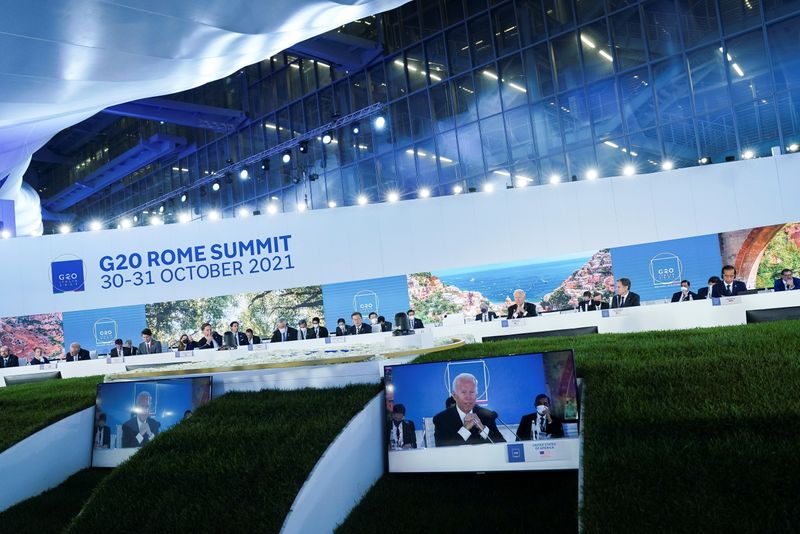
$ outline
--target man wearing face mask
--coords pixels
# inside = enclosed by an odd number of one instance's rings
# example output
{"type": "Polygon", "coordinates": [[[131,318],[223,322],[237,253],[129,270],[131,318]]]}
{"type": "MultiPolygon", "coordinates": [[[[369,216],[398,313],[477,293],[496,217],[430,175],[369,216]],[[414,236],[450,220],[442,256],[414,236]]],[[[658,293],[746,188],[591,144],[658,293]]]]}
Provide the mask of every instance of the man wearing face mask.
{"type": "Polygon", "coordinates": [[[372,330],[373,333],[381,332],[381,327],[378,320],[378,316],[376,312],[371,312],[368,316],[369,322],[369,326],[372,330]]]}
{"type": "Polygon", "coordinates": [[[344,318],[339,318],[337,321],[337,327],[335,333],[336,336],[344,336],[349,334],[349,327],[346,323],[344,318]]]}
{"type": "Polygon", "coordinates": [[[307,327],[307,322],[305,319],[301,319],[298,323],[298,340],[304,340],[309,339],[309,331],[307,327]]]}
{"type": "Polygon", "coordinates": [[[409,327],[413,330],[420,329],[424,328],[423,322],[419,319],[415,317],[415,312],[412,308],[412,310],[408,310],[407,314],[409,322],[409,327]]]}
{"type": "Polygon", "coordinates": [[[536,411],[532,413],[524,415],[521,419],[517,431],[517,435],[518,441],[532,440],[534,432],[539,439],[556,438],[560,438],[564,437],[562,421],[557,417],[551,414],[550,409],[550,399],[546,394],[542,393],[535,397],[535,405],[536,411]]]}
{"type": "Polygon", "coordinates": [[[271,340],[272,343],[291,341],[296,341],[298,338],[298,331],[291,327],[289,327],[285,318],[278,321],[277,329],[273,333],[271,340]]]}
{"type": "Polygon", "coordinates": [[[690,282],[687,280],[681,280],[681,290],[673,294],[671,302],[681,302],[697,300],[698,296],[694,292],[690,291],[690,282]]]}
{"type": "Polygon", "coordinates": [[[601,310],[605,309],[609,309],[609,303],[604,301],[603,300],[602,295],[599,291],[595,291],[592,296],[592,301],[589,308],[589,311],[601,310]]]}
{"type": "Polygon", "coordinates": [[[721,282],[720,278],[716,276],[711,276],[708,280],[708,285],[699,289],[696,295],[696,299],[705,299],[710,298],[711,294],[713,293],[713,289],[715,285],[721,282]]]}
{"type": "Polygon", "coordinates": [[[475,319],[476,321],[487,322],[494,321],[492,320],[497,319],[497,314],[493,311],[489,310],[488,304],[482,303],[480,309],[481,313],[477,314],[475,319]]]}
{"type": "Polygon", "coordinates": [[[312,319],[312,326],[309,332],[309,338],[313,339],[320,338],[325,338],[329,337],[329,333],[326,327],[320,325],[320,320],[317,316],[312,319]]]}

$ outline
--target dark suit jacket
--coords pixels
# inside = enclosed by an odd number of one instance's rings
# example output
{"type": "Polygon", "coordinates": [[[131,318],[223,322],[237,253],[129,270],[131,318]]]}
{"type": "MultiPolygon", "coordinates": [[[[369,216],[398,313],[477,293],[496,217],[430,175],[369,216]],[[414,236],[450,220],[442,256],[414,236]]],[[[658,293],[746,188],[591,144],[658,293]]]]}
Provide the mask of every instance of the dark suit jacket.
{"type": "Polygon", "coordinates": [[[123,347],[125,348],[129,348],[131,352],[131,355],[137,355],[138,351],[139,350],[135,347],[123,347]]]}
{"type": "Polygon", "coordinates": [[[88,350],[81,348],[78,353],[77,358],[73,358],[72,354],[67,350],[66,357],[66,361],[69,362],[75,361],[90,360],[90,354],[88,350]]]}
{"type": "Polygon", "coordinates": [[[348,329],[348,335],[365,334],[372,333],[371,325],[362,322],[361,327],[356,327],[356,325],[350,325],[348,329]]]}
{"type": "MultiPolygon", "coordinates": [[[[401,422],[404,445],[410,444],[413,448],[417,448],[417,445],[414,421],[406,420],[405,419],[401,422]]],[[[395,429],[395,424],[393,420],[390,420],[387,426],[387,430],[394,435],[395,429]]]]}
{"type": "Polygon", "coordinates": [[[579,300],[577,308],[581,311],[591,311],[592,309],[593,301],[591,300],[579,300]]]}
{"type": "MultiPolygon", "coordinates": [[[[197,343],[197,347],[195,348],[202,349],[213,349],[214,345],[209,343],[205,337],[202,337],[197,343]]],[[[217,332],[213,330],[212,335],[213,340],[217,343],[218,347],[222,347],[223,343],[222,336],[217,332]]]]}
{"type": "MultiPolygon", "coordinates": [[[[136,435],[139,434],[139,427],[137,417],[134,416],[122,425],[122,448],[139,448],[151,440],[146,435],[141,444],[136,439],[136,435]]],[[[160,423],[149,416],[146,421],[149,426],[151,431],[154,435],[158,435],[160,428],[160,423]]]]}
{"type": "Polygon", "coordinates": [[[303,335],[302,331],[303,330],[297,329],[298,333],[298,340],[309,339],[314,339],[313,332],[313,330],[307,328],[305,333],[305,337],[303,337],[303,335]]]}
{"type": "Polygon", "coordinates": [[[249,341],[245,344],[253,344],[253,345],[262,343],[260,336],[253,335],[251,342],[249,341]]]}
{"type": "Polygon", "coordinates": [[[350,327],[347,325],[345,325],[344,328],[337,326],[336,331],[336,336],[344,336],[349,334],[350,327]]]}
{"type": "Polygon", "coordinates": [[[610,307],[612,309],[621,307],[631,307],[640,306],[640,299],[639,295],[631,291],[629,291],[625,298],[623,306],[619,306],[620,299],[619,295],[614,295],[611,302],[610,307]]]}
{"type": "MultiPolygon", "coordinates": [[[[672,297],[671,302],[675,303],[676,302],[680,302],[681,294],[682,296],[682,291],[679,291],[674,293],[672,297]]],[[[691,297],[691,300],[698,300],[698,296],[695,292],[689,291],[686,296],[685,301],[690,299],[691,297]]]]}
{"type": "MultiPolygon", "coordinates": [[[[782,279],[780,278],[774,281],[774,291],[785,291],[786,289],[782,279]]],[[[800,290],[800,278],[793,277],[793,282],[794,290],[800,290]]]]}
{"type": "MultiPolygon", "coordinates": [[[[533,303],[525,302],[523,306],[524,312],[523,317],[537,317],[536,307],[533,303]]],[[[516,316],[517,310],[517,304],[513,304],[508,308],[507,317],[509,319],[517,318],[516,316]]]]}
{"type": "Polygon", "coordinates": [[[476,413],[485,427],[489,428],[489,436],[491,442],[480,437],[480,432],[474,426],[470,436],[466,442],[458,432],[463,425],[455,405],[435,415],[433,419],[435,430],[434,436],[437,447],[470,444],[470,445],[505,441],[497,428],[495,421],[497,417],[496,413],[484,408],[475,406],[472,413],[476,413]]]}
{"type": "MultiPolygon", "coordinates": [[[[517,431],[518,441],[532,440],[532,423],[535,422],[536,412],[522,416],[517,431]]],[[[552,422],[546,425],[545,431],[553,438],[559,438],[564,437],[563,425],[561,420],[555,416],[551,415],[552,422]]]]}
{"type": "MultiPolygon", "coordinates": [[[[298,332],[296,329],[287,326],[286,341],[293,341],[298,340],[298,332]]],[[[271,343],[282,342],[282,336],[279,330],[276,329],[273,333],[271,339],[271,343]]]]}
{"type": "Polygon", "coordinates": [[[50,363],[48,358],[44,356],[42,356],[42,360],[37,359],[35,356],[32,356],[30,360],[30,365],[37,365],[50,363]]]}
{"type": "Polygon", "coordinates": [[[708,295],[708,286],[698,289],[697,293],[697,299],[705,299],[709,298],[708,295]]]}
{"type": "MultiPolygon", "coordinates": [[[[245,346],[249,345],[246,334],[243,332],[238,332],[237,331],[236,336],[238,342],[238,346],[245,346]]],[[[234,333],[229,331],[229,333],[233,334],[234,333]]]]}
{"type": "Polygon", "coordinates": [[[424,328],[424,325],[422,321],[415,316],[413,319],[413,325],[412,325],[410,320],[409,325],[412,330],[413,329],[420,329],[424,328]]]}
{"type": "Polygon", "coordinates": [[[9,353],[8,358],[8,363],[6,364],[3,359],[4,358],[0,357],[0,368],[7,367],[18,367],[19,365],[19,361],[17,356],[9,353]]]}
{"type": "Polygon", "coordinates": [[[728,292],[724,281],[718,283],[713,286],[712,297],[717,298],[725,296],[735,296],[739,293],[747,290],[745,283],[737,280],[734,280],[732,284],[731,292],[728,292]]]}
{"type": "Polygon", "coordinates": [[[145,342],[140,343],[138,351],[139,354],[157,354],[162,353],[162,347],[161,342],[155,339],[151,339],[149,351],[145,342]]]}
{"type": "MultiPolygon", "coordinates": [[[[110,358],[111,357],[116,357],[120,356],[116,347],[114,347],[109,353],[110,358]]],[[[131,352],[130,348],[124,347],[122,349],[122,356],[131,356],[131,352]]]]}
{"type": "Polygon", "coordinates": [[[325,338],[329,337],[329,333],[326,327],[322,326],[318,326],[319,332],[318,336],[314,330],[313,325],[309,330],[309,339],[321,338],[325,338]]]}
{"type": "Polygon", "coordinates": [[[102,444],[105,448],[110,448],[110,443],[111,431],[109,425],[105,425],[101,426],[95,426],[95,441],[98,430],[101,430],[102,434],[101,438],[102,444]]]}
{"type": "MultiPolygon", "coordinates": [[[[498,318],[496,313],[492,311],[488,311],[487,313],[488,317],[488,321],[492,321],[498,318]]],[[[478,315],[477,313],[475,320],[478,321],[483,321],[483,313],[479,313],[478,315]]]]}
{"type": "Polygon", "coordinates": [[[591,305],[589,307],[589,311],[601,310],[605,309],[609,309],[609,303],[602,301],[599,303],[592,301],[591,305]]]}
{"type": "Polygon", "coordinates": [[[388,321],[384,321],[381,325],[381,332],[387,332],[392,330],[392,323],[388,321]]]}
{"type": "MultiPolygon", "coordinates": [[[[190,351],[196,349],[194,348],[198,348],[198,342],[194,341],[189,341],[186,345],[182,350],[186,351],[190,351]]],[[[180,351],[180,343],[178,347],[180,351]]]]}

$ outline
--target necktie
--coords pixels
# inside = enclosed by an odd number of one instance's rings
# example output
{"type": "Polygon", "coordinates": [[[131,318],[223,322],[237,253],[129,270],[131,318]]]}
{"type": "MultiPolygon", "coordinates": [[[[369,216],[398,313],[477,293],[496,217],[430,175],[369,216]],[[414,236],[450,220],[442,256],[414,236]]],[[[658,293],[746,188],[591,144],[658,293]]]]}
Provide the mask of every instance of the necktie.
{"type": "Polygon", "coordinates": [[[484,312],[483,319],[484,322],[488,321],[488,315],[485,313],[484,312]]]}
{"type": "Polygon", "coordinates": [[[319,332],[318,328],[315,328],[315,337],[319,337],[319,332]]]}
{"type": "Polygon", "coordinates": [[[620,307],[624,307],[625,296],[622,296],[620,300],[620,307]]]}
{"type": "Polygon", "coordinates": [[[284,331],[282,334],[282,341],[286,342],[286,334],[284,331]]]}
{"type": "Polygon", "coordinates": [[[731,292],[731,284],[727,284],[727,292],[730,296],[731,292]]]}
{"type": "Polygon", "coordinates": [[[396,427],[396,438],[399,446],[400,442],[400,429],[398,424],[396,427]]]}
{"type": "Polygon", "coordinates": [[[300,337],[303,341],[305,338],[305,333],[302,329],[300,332],[300,337]]]}
{"type": "Polygon", "coordinates": [[[149,341],[146,345],[146,351],[149,355],[150,351],[150,345],[149,341]]]}

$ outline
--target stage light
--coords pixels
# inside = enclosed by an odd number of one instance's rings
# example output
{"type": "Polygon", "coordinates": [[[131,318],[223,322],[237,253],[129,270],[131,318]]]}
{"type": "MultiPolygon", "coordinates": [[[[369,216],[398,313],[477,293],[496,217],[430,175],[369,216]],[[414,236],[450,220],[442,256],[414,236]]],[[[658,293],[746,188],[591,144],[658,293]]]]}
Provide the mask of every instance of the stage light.
{"type": "Polygon", "coordinates": [[[267,207],[267,213],[271,215],[277,214],[278,210],[277,205],[273,203],[269,203],[267,207]]]}
{"type": "Polygon", "coordinates": [[[428,188],[421,188],[419,191],[418,196],[421,198],[426,198],[430,197],[431,193],[430,189],[428,188]]]}
{"type": "Polygon", "coordinates": [[[127,229],[131,227],[132,226],[132,222],[130,219],[126,218],[121,220],[120,224],[123,229],[127,229]]]}
{"type": "Polygon", "coordinates": [[[386,125],[386,119],[382,115],[378,115],[374,120],[374,127],[379,131],[384,129],[386,125]]]}
{"type": "Polygon", "coordinates": [[[306,141],[301,141],[299,144],[299,152],[305,155],[308,151],[308,142],[306,141]]]}
{"type": "Polygon", "coordinates": [[[482,188],[484,192],[490,193],[494,191],[495,188],[493,183],[488,182],[490,183],[485,183],[482,188]]]}
{"type": "Polygon", "coordinates": [[[750,149],[746,149],[742,154],[742,159],[749,160],[749,159],[753,159],[755,156],[755,152],[750,149]]]}
{"type": "Polygon", "coordinates": [[[364,195],[359,195],[357,199],[357,203],[360,205],[366,205],[368,202],[368,198],[364,195]]]}
{"type": "Polygon", "coordinates": [[[800,151],[800,145],[797,143],[791,143],[787,148],[789,152],[793,153],[798,152],[799,149],[800,151]]]}
{"type": "Polygon", "coordinates": [[[297,205],[297,211],[303,213],[301,212],[305,212],[307,210],[307,206],[305,202],[298,202],[297,205]]]}
{"type": "Polygon", "coordinates": [[[188,197],[189,196],[185,193],[181,195],[180,200],[183,203],[187,201],[188,197]]]}
{"type": "Polygon", "coordinates": [[[138,215],[134,215],[133,218],[133,223],[137,223],[139,222],[139,218],[138,215]]]}
{"type": "Polygon", "coordinates": [[[283,152],[282,157],[282,162],[285,164],[291,163],[290,162],[292,158],[291,151],[287,150],[283,152]]]}
{"type": "Polygon", "coordinates": [[[156,226],[163,225],[164,222],[162,218],[154,215],[155,216],[150,217],[149,221],[150,225],[156,226]]]}
{"type": "Polygon", "coordinates": [[[331,208],[335,208],[337,205],[338,204],[334,201],[329,201],[328,203],[328,207],[331,208]]]}
{"type": "Polygon", "coordinates": [[[515,180],[516,187],[521,188],[525,187],[528,185],[528,181],[526,178],[522,177],[517,177],[515,180]]]}
{"type": "Polygon", "coordinates": [[[103,226],[101,222],[96,220],[94,220],[89,223],[89,229],[92,231],[97,231],[101,230],[103,226]]]}
{"type": "Polygon", "coordinates": [[[188,212],[184,212],[179,215],[178,219],[180,223],[187,223],[191,221],[191,216],[188,212]]]}
{"type": "Polygon", "coordinates": [[[636,173],[636,169],[634,165],[630,164],[626,164],[622,169],[623,175],[628,176],[632,176],[636,173]]]}
{"type": "Polygon", "coordinates": [[[165,210],[165,206],[164,205],[160,205],[158,210],[159,214],[163,214],[165,210]]]}
{"type": "Polygon", "coordinates": [[[267,171],[269,170],[270,164],[270,160],[268,159],[263,159],[261,163],[261,169],[267,171]]]}
{"type": "Polygon", "coordinates": [[[560,176],[556,174],[554,174],[550,176],[549,181],[552,184],[556,184],[560,182],[560,176]]]}
{"type": "Polygon", "coordinates": [[[452,190],[455,195],[461,194],[463,191],[463,187],[459,185],[455,185],[452,190]]]}
{"type": "Polygon", "coordinates": [[[245,180],[249,178],[249,171],[245,168],[246,169],[242,169],[239,173],[239,177],[241,180],[245,180]]]}
{"type": "Polygon", "coordinates": [[[218,221],[220,218],[220,213],[216,210],[211,210],[208,214],[208,219],[212,221],[218,221]]]}
{"type": "Polygon", "coordinates": [[[698,163],[702,165],[711,164],[712,162],[711,158],[707,156],[702,156],[698,161],[698,163]]]}
{"type": "Polygon", "coordinates": [[[237,211],[237,216],[243,218],[247,218],[250,214],[250,210],[244,207],[240,207],[237,211]]]}
{"type": "Polygon", "coordinates": [[[599,173],[597,169],[591,168],[593,169],[589,169],[586,173],[586,179],[589,180],[595,180],[599,177],[599,173]]]}
{"type": "Polygon", "coordinates": [[[220,185],[219,181],[214,181],[212,185],[212,190],[215,192],[219,191],[220,187],[220,185]]]}
{"type": "Polygon", "coordinates": [[[330,144],[332,142],[333,138],[333,133],[330,131],[326,131],[323,135],[321,139],[322,143],[326,145],[330,144]]]}
{"type": "Polygon", "coordinates": [[[5,229],[0,232],[0,237],[2,237],[2,239],[7,239],[11,238],[11,233],[9,230],[5,229]]]}
{"type": "Polygon", "coordinates": [[[397,202],[398,201],[400,197],[399,193],[395,191],[392,191],[387,194],[387,201],[391,203],[397,202]]]}
{"type": "Polygon", "coordinates": [[[671,170],[675,167],[674,166],[673,162],[669,160],[666,160],[662,162],[661,168],[663,171],[667,171],[671,170]]]}
{"type": "Polygon", "coordinates": [[[352,133],[356,135],[358,135],[360,132],[360,126],[359,122],[355,122],[352,126],[352,133]]]}
{"type": "Polygon", "coordinates": [[[63,224],[59,226],[59,233],[63,234],[67,234],[71,232],[71,228],[70,226],[66,224],[63,224]]]}

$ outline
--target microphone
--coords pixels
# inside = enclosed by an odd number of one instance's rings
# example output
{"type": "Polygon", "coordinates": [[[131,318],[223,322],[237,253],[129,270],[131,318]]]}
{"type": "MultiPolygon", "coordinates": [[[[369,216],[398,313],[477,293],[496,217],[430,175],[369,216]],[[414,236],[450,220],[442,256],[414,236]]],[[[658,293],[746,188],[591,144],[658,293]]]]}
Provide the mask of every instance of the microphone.
{"type": "Polygon", "coordinates": [[[517,441],[523,441],[518,435],[518,434],[511,429],[499,416],[496,411],[494,412],[496,420],[498,421],[516,437],[517,441]]]}

